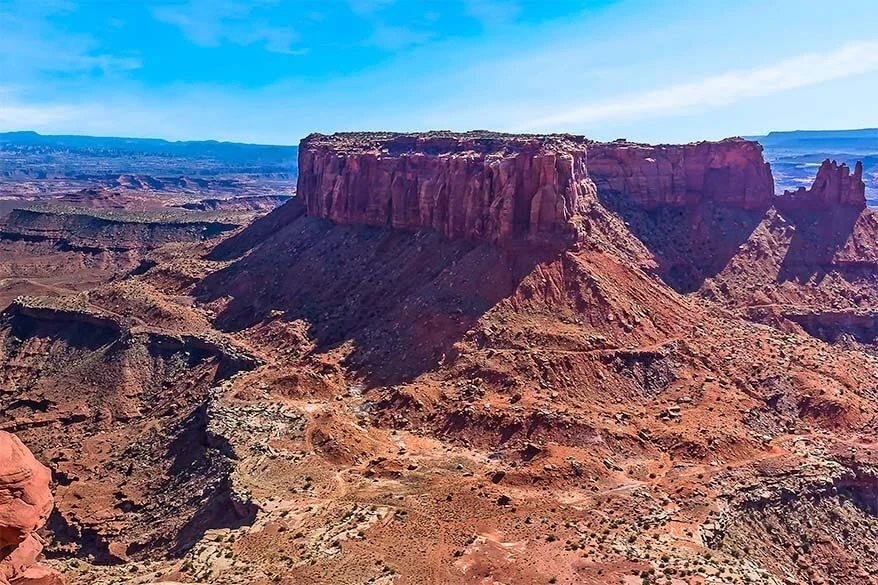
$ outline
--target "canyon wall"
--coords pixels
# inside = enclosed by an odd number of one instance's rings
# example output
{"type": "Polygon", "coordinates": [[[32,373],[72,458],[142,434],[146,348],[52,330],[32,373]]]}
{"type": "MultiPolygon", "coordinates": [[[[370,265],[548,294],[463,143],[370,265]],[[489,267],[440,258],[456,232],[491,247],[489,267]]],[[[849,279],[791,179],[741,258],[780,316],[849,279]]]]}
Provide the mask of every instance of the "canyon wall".
{"type": "Polygon", "coordinates": [[[533,136],[474,132],[463,134],[437,132],[424,134],[390,134],[374,133],[322,135],[313,134],[302,141],[299,153],[299,177],[297,191],[309,213],[339,223],[354,223],[412,229],[434,229],[449,237],[497,242],[515,238],[532,239],[551,238],[568,233],[569,222],[596,193],[594,185],[587,177],[584,138],[565,135],[533,136]]]}
{"type": "Polygon", "coordinates": [[[629,201],[641,207],[684,206],[706,201],[747,209],[767,209],[774,199],[774,185],[769,165],[763,159],[762,148],[758,143],[737,138],[731,138],[717,142],[703,142],[681,145],[645,145],[621,141],[589,144],[587,165],[589,176],[596,184],[601,192],[625,196],[629,201]]]}
{"type": "Polygon", "coordinates": [[[772,205],[821,208],[840,206],[865,208],[865,192],[860,163],[851,175],[847,165],[824,161],[812,188],[776,196],[771,171],[758,142],[737,138],[680,145],[643,145],[621,140],[604,144],[573,135],[517,135],[476,132],[465,133],[433,132],[421,134],[355,133],[328,135],[314,134],[303,140],[300,147],[298,192],[307,214],[344,224],[361,224],[410,229],[434,229],[448,237],[497,242],[515,239],[532,240],[574,235],[577,216],[599,197],[602,201],[645,210],[671,207],[688,208],[704,203],[745,210],[767,211],[772,205]]]}

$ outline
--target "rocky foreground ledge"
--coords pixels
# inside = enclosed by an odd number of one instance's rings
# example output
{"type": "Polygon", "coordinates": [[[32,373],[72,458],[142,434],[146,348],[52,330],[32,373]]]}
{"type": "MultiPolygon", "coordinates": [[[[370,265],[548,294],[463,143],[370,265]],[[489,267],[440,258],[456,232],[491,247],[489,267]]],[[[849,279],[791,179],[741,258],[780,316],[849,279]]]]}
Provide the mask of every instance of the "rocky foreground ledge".
{"type": "Polygon", "coordinates": [[[64,582],[60,574],[52,569],[38,565],[37,560],[43,548],[43,542],[37,531],[46,523],[53,506],[53,499],[49,489],[50,471],[36,460],[32,454],[16,436],[0,430],[0,585],[60,585],[64,582]]]}
{"type": "Polygon", "coordinates": [[[692,206],[707,202],[747,210],[765,210],[776,204],[821,208],[836,206],[865,208],[865,200],[858,174],[851,175],[845,165],[824,164],[816,188],[776,197],[771,170],[758,143],[738,138],[681,145],[648,145],[621,141],[599,143],[575,135],[519,135],[479,131],[460,133],[438,131],[417,134],[367,133],[311,134],[300,144],[298,192],[309,214],[344,224],[364,224],[409,229],[434,229],[449,237],[497,242],[516,239],[539,240],[576,237],[576,219],[598,195],[625,199],[623,203],[647,209],[692,206]]]}

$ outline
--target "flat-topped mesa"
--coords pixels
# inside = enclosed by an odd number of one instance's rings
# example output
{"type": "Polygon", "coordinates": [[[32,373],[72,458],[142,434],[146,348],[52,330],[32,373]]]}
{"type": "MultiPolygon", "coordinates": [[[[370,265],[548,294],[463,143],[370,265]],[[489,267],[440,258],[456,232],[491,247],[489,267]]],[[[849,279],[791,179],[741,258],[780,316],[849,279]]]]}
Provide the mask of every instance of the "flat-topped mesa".
{"type": "Polygon", "coordinates": [[[449,237],[496,242],[514,239],[568,241],[576,235],[576,219],[600,193],[643,208],[694,205],[706,201],[742,209],[765,210],[775,202],[774,185],[769,165],[764,160],[760,144],[739,138],[682,145],[647,145],[625,142],[598,143],[573,135],[516,135],[479,131],[460,134],[442,131],[417,134],[371,133],[312,134],[302,141],[299,151],[299,177],[297,191],[308,214],[344,224],[361,224],[410,229],[434,229],[449,237]]]}
{"type": "Polygon", "coordinates": [[[621,141],[588,144],[588,174],[602,193],[620,196],[641,207],[652,208],[671,206],[686,206],[708,201],[727,206],[748,209],[767,209],[774,200],[774,184],[769,164],[764,161],[761,144],[735,137],[716,142],[703,142],[681,145],[647,145],[621,141]]]}
{"type": "Polygon", "coordinates": [[[861,160],[856,163],[853,175],[845,163],[839,164],[834,160],[827,159],[823,161],[818,171],[815,180],[810,188],[801,187],[794,191],[787,190],[779,199],[779,206],[796,209],[827,209],[841,206],[858,209],[866,209],[865,186],[863,179],[863,166],[861,160]]]}
{"type": "Polygon", "coordinates": [[[308,214],[346,224],[364,224],[409,229],[434,229],[449,237],[496,242],[514,239],[543,240],[571,237],[575,231],[572,220],[597,193],[586,172],[586,140],[572,135],[513,135],[477,131],[468,133],[435,132],[416,134],[370,133],[313,134],[302,140],[299,151],[299,173],[297,193],[302,199],[308,214]]]}

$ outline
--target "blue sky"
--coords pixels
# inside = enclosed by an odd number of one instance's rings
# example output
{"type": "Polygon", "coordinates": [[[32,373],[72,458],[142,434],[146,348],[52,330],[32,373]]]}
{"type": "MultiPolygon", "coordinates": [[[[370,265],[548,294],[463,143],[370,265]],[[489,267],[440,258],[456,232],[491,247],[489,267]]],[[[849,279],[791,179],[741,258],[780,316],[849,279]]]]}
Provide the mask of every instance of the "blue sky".
{"type": "Polygon", "coordinates": [[[0,0],[0,130],[34,129],[41,132],[231,140],[291,145],[311,131],[466,129],[575,132],[599,139],[625,138],[655,142],[671,142],[763,133],[773,129],[878,127],[878,6],[874,0],[717,1],[709,0],[435,0],[173,0],[169,1],[51,0],[0,0]]]}

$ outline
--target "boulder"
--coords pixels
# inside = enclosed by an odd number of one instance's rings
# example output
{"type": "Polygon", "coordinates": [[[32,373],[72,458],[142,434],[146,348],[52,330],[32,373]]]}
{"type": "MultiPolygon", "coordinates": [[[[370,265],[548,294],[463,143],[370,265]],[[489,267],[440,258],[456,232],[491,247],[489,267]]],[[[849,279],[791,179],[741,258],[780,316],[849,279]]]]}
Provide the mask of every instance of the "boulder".
{"type": "Polygon", "coordinates": [[[42,550],[43,543],[36,531],[44,525],[53,507],[53,500],[49,487],[51,472],[37,460],[15,435],[0,431],[0,585],[55,585],[63,582],[59,572],[37,565],[36,561],[42,550]]]}

